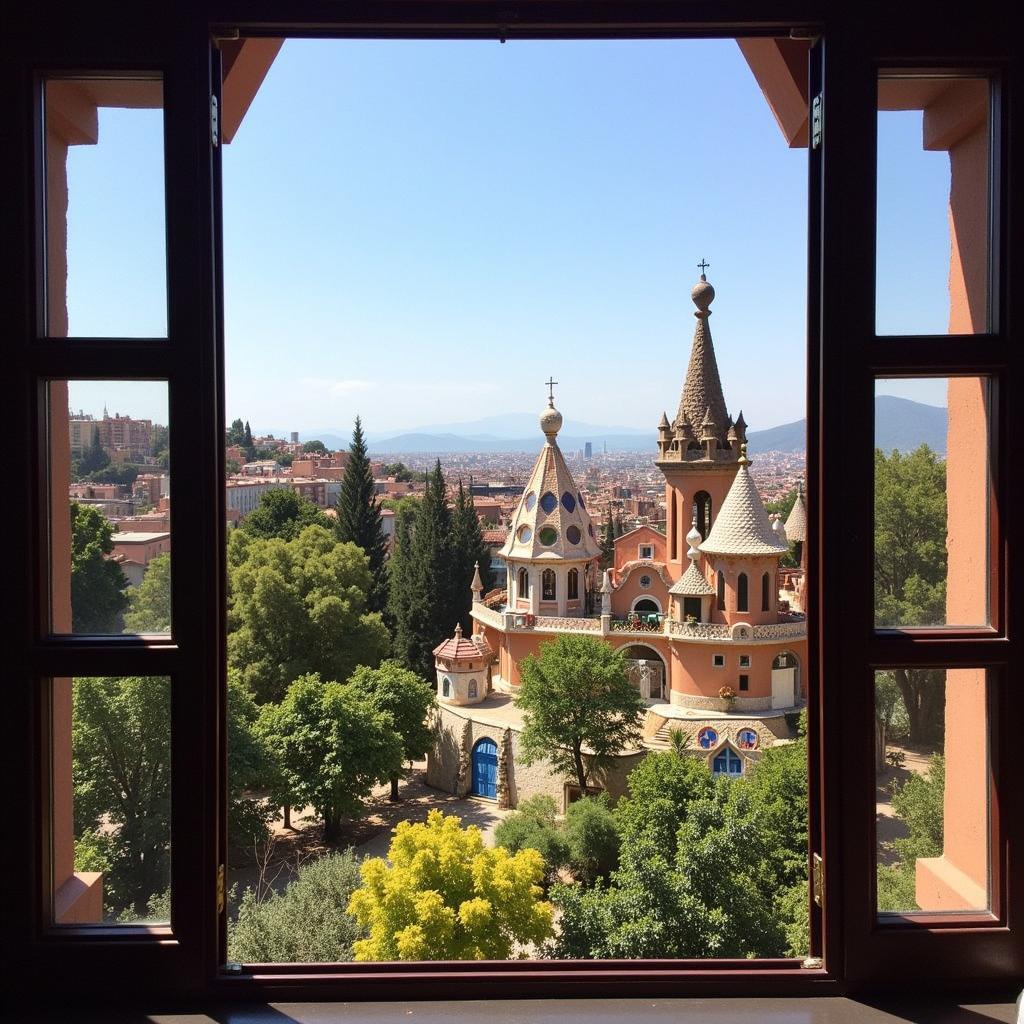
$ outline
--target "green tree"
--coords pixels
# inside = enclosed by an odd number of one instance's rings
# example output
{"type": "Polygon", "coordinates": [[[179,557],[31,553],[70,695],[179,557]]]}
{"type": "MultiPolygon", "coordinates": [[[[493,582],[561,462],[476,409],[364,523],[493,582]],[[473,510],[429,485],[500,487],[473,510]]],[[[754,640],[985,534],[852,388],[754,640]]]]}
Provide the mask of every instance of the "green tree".
{"type": "Polygon", "coordinates": [[[517,944],[541,943],[552,935],[552,906],[542,900],[543,859],[535,849],[523,849],[514,854],[503,848],[487,848],[477,827],[461,828],[460,819],[431,810],[425,823],[399,822],[386,859],[370,858],[361,865],[362,887],[353,894],[348,909],[370,936],[354,943],[356,961],[403,960],[472,960],[509,958],[517,944]]]}
{"type": "Polygon", "coordinates": [[[521,802],[516,811],[505,818],[495,827],[494,844],[514,853],[527,848],[537,850],[541,855],[545,864],[544,883],[546,888],[555,881],[559,869],[568,863],[570,853],[567,838],[557,822],[557,807],[553,798],[545,794],[539,794],[521,802]]]}
{"type": "Polygon", "coordinates": [[[169,446],[169,430],[167,426],[159,424],[153,424],[151,434],[150,455],[154,457],[158,456],[161,452],[167,450],[169,446]]]}
{"type": "Polygon", "coordinates": [[[279,767],[279,803],[313,807],[324,824],[324,837],[330,842],[340,838],[342,819],[361,815],[364,799],[370,795],[374,785],[386,781],[401,769],[403,754],[402,737],[395,731],[391,717],[375,709],[355,689],[336,682],[323,682],[317,673],[300,676],[289,687],[281,703],[262,706],[257,727],[279,767]]]}
{"type": "MultiPolygon", "coordinates": [[[[932,625],[945,622],[947,563],[946,543],[947,507],[945,463],[925,444],[908,455],[895,450],[889,455],[875,451],[875,613],[877,626],[932,625]]],[[[914,744],[935,743],[941,738],[944,706],[943,673],[932,670],[899,669],[893,673],[909,719],[909,741],[914,744]]]]}
{"type": "Polygon", "coordinates": [[[349,450],[349,455],[336,508],[337,513],[336,528],[339,540],[356,544],[367,556],[373,582],[368,601],[369,610],[383,612],[387,604],[387,575],[385,565],[387,557],[387,545],[382,525],[381,512],[375,493],[373,477],[360,419],[357,415],[349,450]]]}
{"type": "Polygon", "coordinates": [[[105,468],[110,464],[110,457],[101,445],[98,429],[94,429],[92,435],[89,448],[84,452],[79,463],[79,472],[83,477],[105,468]]]}
{"type": "Polygon", "coordinates": [[[674,856],[677,846],[679,829],[686,819],[689,806],[693,801],[710,797],[713,787],[713,781],[707,762],[674,749],[649,753],[628,775],[628,793],[619,799],[615,809],[623,842],[637,843],[645,838],[668,857],[674,856]]]}
{"type": "MultiPolygon", "coordinates": [[[[414,673],[401,667],[396,661],[387,660],[376,669],[363,666],[358,667],[347,682],[355,690],[376,710],[388,716],[402,740],[404,761],[410,762],[424,758],[433,745],[434,735],[427,722],[428,715],[434,703],[434,689],[414,673]]],[[[397,771],[391,776],[391,800],[399,800],[399,775],[397,771]]]]}
{"type": "Polygon", "coordinates": [[[312,525],[333,529],[333,522],[313,503],[290,490],[281,488],[262,494],[259,505],[241,521],[235,533],[241,532],[252,538],[279,538],[292,541],[306,527],[312,525]]]}
{"type": "Polygon", "coordinates": [[[154,557],[150,562],[139,586],[132,588],[128,594],[128,609],[124,617],[126,631],[136,633],[171,633],[171,561],[169,552],[154,557]]]}
{"type": "Polygon", "coordinates": [[[117,484],[122,487],[130,487],[139,474],[140,466],[124,463],[122,464],[111,464],[88,474],[87,479],[92,482],[117,484]]]}
{"type": "Polygon", "coordinates": [[[230,446],[235,445],[242,445],[245,437],[245,428],[242,419],[235,419],[226,432],[226,445],[230,446]]]}
{"type": "Polygon", "coordinates": [[[595,797],[584,797],[570,804],[565,815],[564,833],[569,855],[568,860],[576,878],[586,884],[591,884],[599,878],[606,878],[618,867],[620,840],[616,818],[610,806],[607,794],[602,793],[595,797]]]}
{"type": "Polygon", "coordinates": [[[305,453],[310,453],[325,454],[327,451],[326,445],[320,440],[316,439],[305,442],[302,446],[302,451],[305,453]]]}
{"type": "Polygon", "coordinates": [[[557,771],[574,776],[583,793],[594,770],[609,765],[623,749],[639,745],[645,704],[638,691],[628,681],[623,654],[595,637],[565,634],[541,645],[538,656],[529,655],[520,662],[521,688],[516,702],[525,715],[521,739],[522,759],[526,765],[548,759],[557,771]]]}
{"type": "Polygon", "coordinates": [[[282,893],[246,890],[240,902],[236,921],[228,924],[228,955],[231,960],[245,963],[294,962],[317,963],[345,962],[353,960],[353,944],[362,934],[354,917],[346,911],[353,892],[360,886],[359,862],[350,849],[340,853],[329,854],[300,866],[294,879],[282,893]]]}
{"type": "Polygon", "coordinates": [[[293,541],[256,539],[236,529],[229,544],[230,585],[228,655],[230,666],[235,669],[259,703],[281,700],[290,682],[307,673],[318,672],[326,679],[347,679],[358,665],[377,665],[388,649],[388,635],[380,616],[365,609],[371,580],[365,555],[355,545],[338,543],[331,532],[321,526],[307,526],[293,541]]]}
{"type": "Polygon", "coordinates": [[[71,588],[72,630],[76,633],[120,633],[120,616],[129,603],[125,592],[129,583],[118,564],[108,557],[113,551],[113,527],[100,512],[93,508],[72,502],[70,508],[72,541],[71,562],[71,588]]]}
{"type": "Polygon", "coordinates": [[[247,461],[254,461],[256,454],[256,450],[250,426],[247,420],[244,425],[243,434],[241,445],[246,454],[247,461]]]}
{"type": "Polygon", "coordinates": [[[424,495],[416,512],[414,527],[407,517],[400,525],[396,523],[396,562],[389,577],[389,607],[394,626],[394,648],[396,657],[406,667],[428,680],[434,676],[433,648],[445,637],[451,634],[460,617],[461,596],[456,593],[457,586],[451,510],[448,505],[444,478],[438,461],[428,481],[424,495]]]}
{"type": "Polygon", "coordinates": [[[943,852],[944,818],[945,768],[943,755],[936,754],[931,757],[927,775],[913,775],[901,786],[894,787],[892,802],[894,813],[906,825],[907,835],[893,841],[892,846],[897,858],[893,865],[880,864],[877,871],[878,880],[877,891],[878,909],[882,911],[905,911],[918,909],[916,901],[916,863],[919,858],[937,857],[943,852]]]}
{"type": "Polygon", "coordinates": [[[149,900],[169,886],[170,792],[170,683],[166,677],[77,677],[73,684],[73,717],[72,736],[75,828],[76,839],[102,859],[106,913],[116,915],[128,911],[138,917],[146,916],[149,900]]]}
{"type": "Polygon", "coordinates": [[[229,672],[227,689],[228,831],[229,843],[236,848],[249,848],[265,840],[269,823],[277,810],[266,797],[252,795],[253,790],[274,785],[277,780],[276,766],[263,738],[257,729],[258,709],[250,693],[235,672],[229,672]]]}
{"type": "Polygon", "coordinates": [[[478,567],[484,594],[494,588],[494,574],[492,570],[490,549],[484,541],[480,522],[475,509],[471,492],[466,491],[460,478],[452,519],[455,570],[458,577],[454,587],[454,597],[457,603],[458,619],[466,636],[473,633],[473,621],[470,615],[473,597],[471,585],[478,567]]]}

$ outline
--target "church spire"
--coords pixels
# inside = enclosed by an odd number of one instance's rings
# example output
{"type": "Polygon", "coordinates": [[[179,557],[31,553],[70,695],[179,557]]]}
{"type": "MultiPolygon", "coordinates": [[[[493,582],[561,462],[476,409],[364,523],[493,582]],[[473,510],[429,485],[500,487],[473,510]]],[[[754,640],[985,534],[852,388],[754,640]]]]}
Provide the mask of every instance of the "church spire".
{"type": "Polygon", "coordinates": [[[708,321],[711,312],[709,307],[715,296],[714,288],[709,284],[703,271],[709,264],[702,260],[700,281],[692,288],[691,297],[697,308],[695,315],[697,322],[694,334],[690,359],[676,418],[677,422],[687,419],[693,424],[702,424],[708,419],[723,435],[729,421],[708,321]]]}

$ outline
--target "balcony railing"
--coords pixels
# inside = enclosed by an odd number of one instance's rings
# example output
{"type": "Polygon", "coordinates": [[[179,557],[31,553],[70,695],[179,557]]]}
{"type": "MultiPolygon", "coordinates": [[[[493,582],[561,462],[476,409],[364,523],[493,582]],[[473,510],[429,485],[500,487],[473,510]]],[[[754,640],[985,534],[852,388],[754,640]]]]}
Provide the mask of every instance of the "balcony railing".
{"type": "Polygon", "coordinates": [[[603,617],[596,615],[584,617],[533,615],[524,612],[498,611],[476,601],[471,609],[474,619],[486,625],[509,632],[531,631],[581,633],[604,635],[611,633],[634,635],[663,635],[684,640],[719,643],[750,643],[803,639],[807,632],[806,621],[802,619],[759,625],[741,623],[731,626],[719,623],[677,621],[663,616],[632,615],[624,617],[603,617]]]}

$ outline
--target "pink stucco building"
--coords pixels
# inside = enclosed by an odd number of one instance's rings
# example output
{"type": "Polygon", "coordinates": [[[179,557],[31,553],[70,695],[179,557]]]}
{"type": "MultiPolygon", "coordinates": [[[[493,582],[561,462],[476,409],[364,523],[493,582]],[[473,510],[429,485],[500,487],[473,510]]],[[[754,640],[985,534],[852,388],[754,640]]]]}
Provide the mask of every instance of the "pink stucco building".
{"type": "MultiPolygon", "coordinates": [[[[750,474],[743,415],[728,415],[709,325],[714,290],[703,275],[692,291],[697,323],[679,405],[672,421],[663,413],[659,427],[657,465],[665,476],[666,532],[645,525],[616,539],[614,564],[602,574],[596,528],[556,440],[563,421],[551,398],[539,421],[545,439],[500,551],[506,565],[505,600],[498,605],[475,592],[472,614],[479,648],[493,653],[492,662],[477,688],[474,718],[510,714],[519,685],[519,662],[558,633],[589,634],[625,651],[630,677],[647,702],[644,747],[663,747],[675,730],[690,736],[690,749],[718,774],[741,775],[764,748],[793,735],[794,715],[803,705],[807,628],[801,609],[802,570],[780,572],[779,560],[790,548],[784,523],[770,520],[750,474]]],[[[802,497],[790,520],[801,544],[805,537],[806,512],[802,497]]],[[[444,695],[446,673],[439,664],[438,701],[443,711],[453,703],[444,695]]]]}

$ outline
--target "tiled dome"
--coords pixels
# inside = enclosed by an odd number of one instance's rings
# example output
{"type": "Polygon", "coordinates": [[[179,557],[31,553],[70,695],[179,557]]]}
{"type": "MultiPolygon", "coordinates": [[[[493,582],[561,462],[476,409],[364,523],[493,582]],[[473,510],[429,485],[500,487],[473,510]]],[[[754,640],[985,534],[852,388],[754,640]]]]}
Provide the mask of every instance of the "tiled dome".
{"type": "Polygon", "coordinates": [[[512,520],[512,525],[500,554],[506,558],[529,560],[588,560],[600,554],[599,544],[582,494],[577,487],[556,441],[557,430],[561,425],[562,417],[552,406],[541,416],[541,425],[546,438],[512,520]]]}

